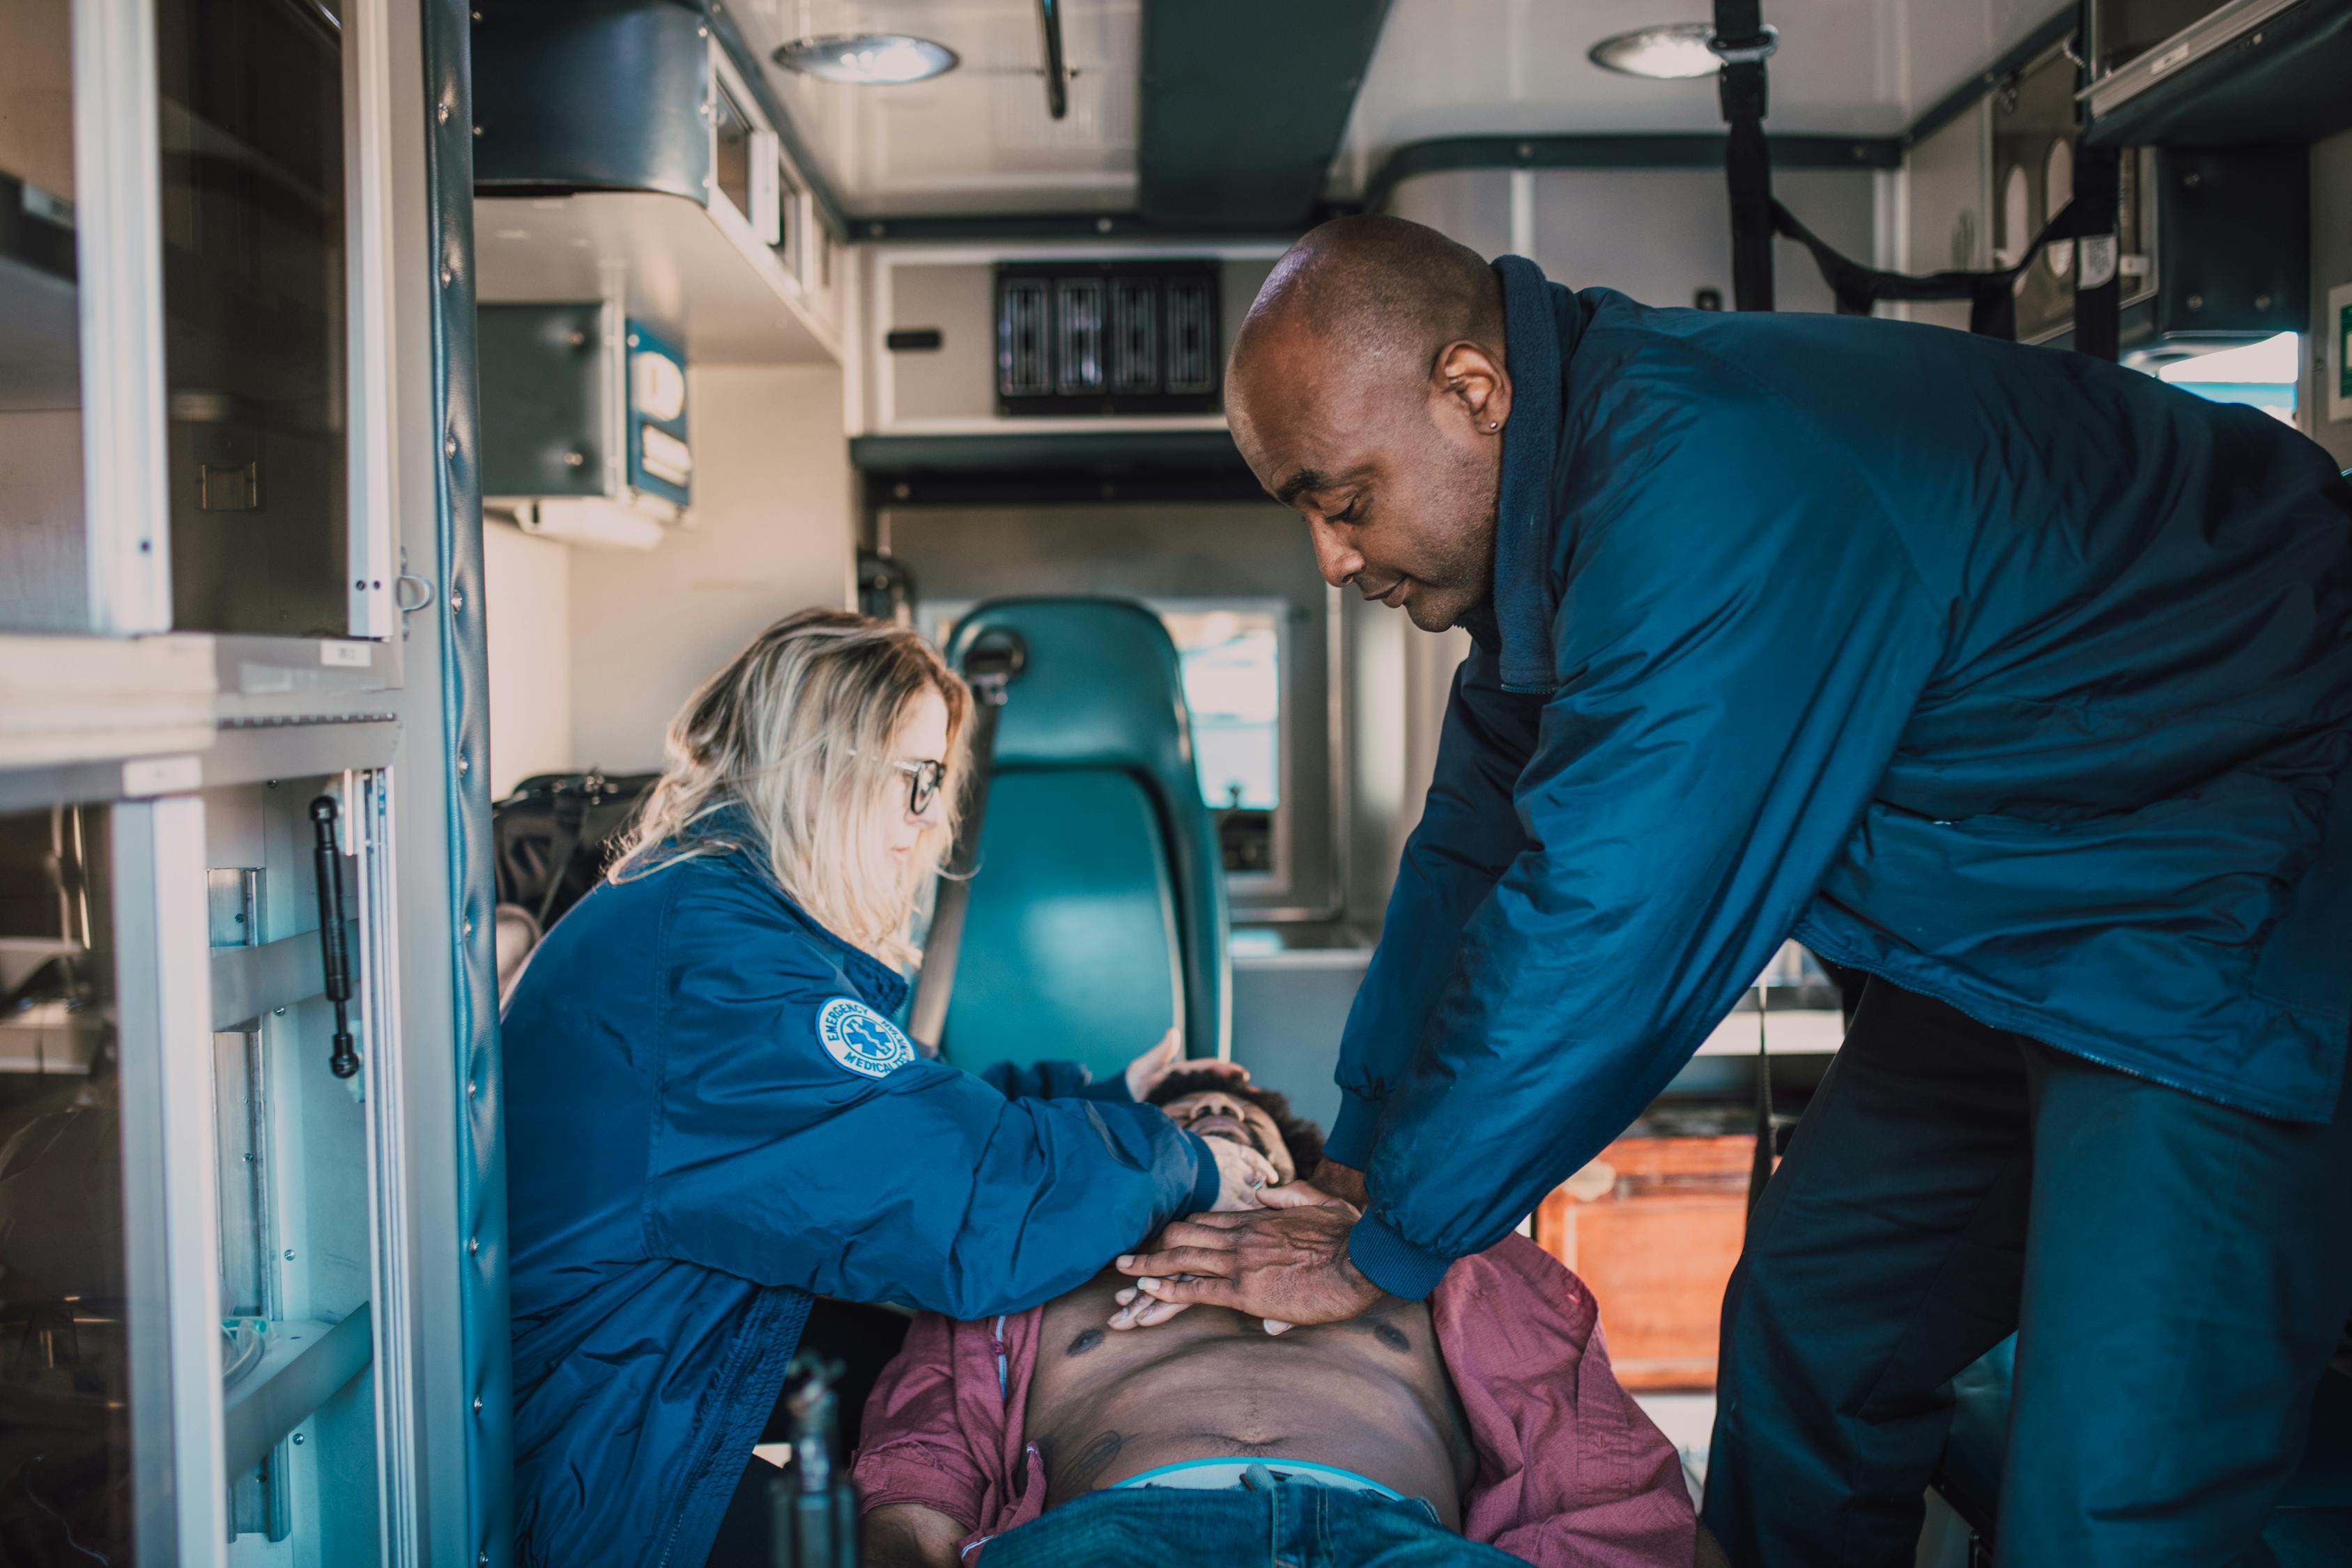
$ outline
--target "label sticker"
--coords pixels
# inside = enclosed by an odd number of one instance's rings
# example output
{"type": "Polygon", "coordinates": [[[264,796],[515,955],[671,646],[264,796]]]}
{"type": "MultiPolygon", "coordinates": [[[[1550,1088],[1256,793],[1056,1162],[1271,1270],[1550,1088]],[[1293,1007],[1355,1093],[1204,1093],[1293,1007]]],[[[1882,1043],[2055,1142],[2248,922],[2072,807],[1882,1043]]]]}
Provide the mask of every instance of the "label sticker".
{"type": "Polygon", "coordinates": [[[877,1079],[918,1058],[913,1044],[897,1026],[868,1006],[849,997],[836,997],[823,1005],[817,1017],[817,1033],[827,1053],[845,1069],[877,1079]]]}
{"type": "Polygon", "coordinates": [[[369,668],[373,650],[367,642],[329,639],[320,641],[320,649],[321,665],[332,668],[369,668]]]}

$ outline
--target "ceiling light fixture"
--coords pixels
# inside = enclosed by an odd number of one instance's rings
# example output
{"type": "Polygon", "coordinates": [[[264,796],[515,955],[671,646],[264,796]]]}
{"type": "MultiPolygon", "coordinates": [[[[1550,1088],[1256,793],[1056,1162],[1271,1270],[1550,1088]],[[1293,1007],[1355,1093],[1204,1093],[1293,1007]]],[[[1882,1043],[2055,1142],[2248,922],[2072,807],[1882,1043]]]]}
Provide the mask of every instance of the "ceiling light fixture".
{"type": "Polygon", "coordinates": [[[823,35],[793,40],[776,50],[772,58],[781,66],[825,81],[859,85],[894,85],[916,82],[941,75],[959,65],[959,56],[945,46],[926,38],[899,34],[823,35]]]}
{"type": "MultiPolygon", "coordinates": [[[[1726,62],[1713,49],[1714,29],[1709,23],[1693,22],[1651,26],[1601,39],[1589,50],[1589,58],[1600,68],[1621,74],[1653,79],[1693,79],[1715,75],[1726,62]]],[[[1767,39],[1777,44],[1777,29],[1766,26],[1767,39]]],[[[1770,53],[1769,45],[1761,53],[1770,53]]]]}

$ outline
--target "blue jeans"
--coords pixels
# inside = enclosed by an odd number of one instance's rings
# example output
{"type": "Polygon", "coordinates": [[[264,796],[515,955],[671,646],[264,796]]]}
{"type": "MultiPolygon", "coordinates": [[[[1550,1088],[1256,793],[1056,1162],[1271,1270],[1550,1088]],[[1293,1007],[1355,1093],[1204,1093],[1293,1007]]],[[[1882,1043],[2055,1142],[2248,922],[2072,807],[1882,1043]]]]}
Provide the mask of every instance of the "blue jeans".
{"type": "Polygon", "coordinates": [[[978,1568],[1160,1568],[1167,1564],[1215,1564],[1219,1568],[1525,1568],[1520,1559],[1456,1535],[1435,1521],[1426,1505],[1299,1482],[1278,1482],[1265,1488],[1203,1490],[1143,1488],[1094,1492],[990,1542],[980,1553],[978,1568]]]}

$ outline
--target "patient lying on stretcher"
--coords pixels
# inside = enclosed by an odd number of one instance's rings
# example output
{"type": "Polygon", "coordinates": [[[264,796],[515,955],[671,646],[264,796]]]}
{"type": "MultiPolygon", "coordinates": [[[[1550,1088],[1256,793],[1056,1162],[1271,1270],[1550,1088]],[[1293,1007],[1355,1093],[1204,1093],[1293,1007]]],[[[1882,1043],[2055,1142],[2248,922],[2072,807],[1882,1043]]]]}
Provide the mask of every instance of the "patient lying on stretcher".
{"type": "MultiPolygon", "coordinates": [[[[1389,1299],[1352,1321],[1276,1332],[1229,1310],[1199,1305],[1155,1326],[1118,1332],[1108,1320],[1134,1310],[1130,1279],[1112,1270],[1025,1314],[967,1323],[922,1315],[868,1402],[855,1475],[864,1501],[869,1568],[1077,1568],[1142,1562],[1508,1563],[1518,1558],[1545,1568],[1692,1563],[1696,1524],[1675,1452],[1611,1374],[1591,1299],[1577,1279],[1528,1241],[1514,1236],[1485,1254],[1458,1262],[1426,1303],[1389,1299]]],[[[1320,1132],[1270,1092],[1211,1073],[1187,1073],[1163,1082],[1151,1098],[1198,1134],[1255,1145],[1289,1182],[1320,1159],[1320,1132]]]]}

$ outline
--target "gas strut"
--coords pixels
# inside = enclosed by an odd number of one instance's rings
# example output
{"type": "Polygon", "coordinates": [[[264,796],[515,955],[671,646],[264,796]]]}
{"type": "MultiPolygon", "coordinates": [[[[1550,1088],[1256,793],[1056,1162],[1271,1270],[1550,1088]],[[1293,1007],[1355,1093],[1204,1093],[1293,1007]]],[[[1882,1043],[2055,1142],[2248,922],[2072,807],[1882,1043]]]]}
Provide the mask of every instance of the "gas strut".
{"type": "Polygon", "coordinates": [[[360,1065],[349,1028],[347,1007],[352,996],[346,922],[344,917],[340,850],[337,839],[338,805],[333,796],[320,795],[310,804],[310,812],[316,831],[315,860],[325,993],[334,1008],[336,1025],[330,1066],[336,1078],[349,1079],[356,1074],[360,1065]]]}

